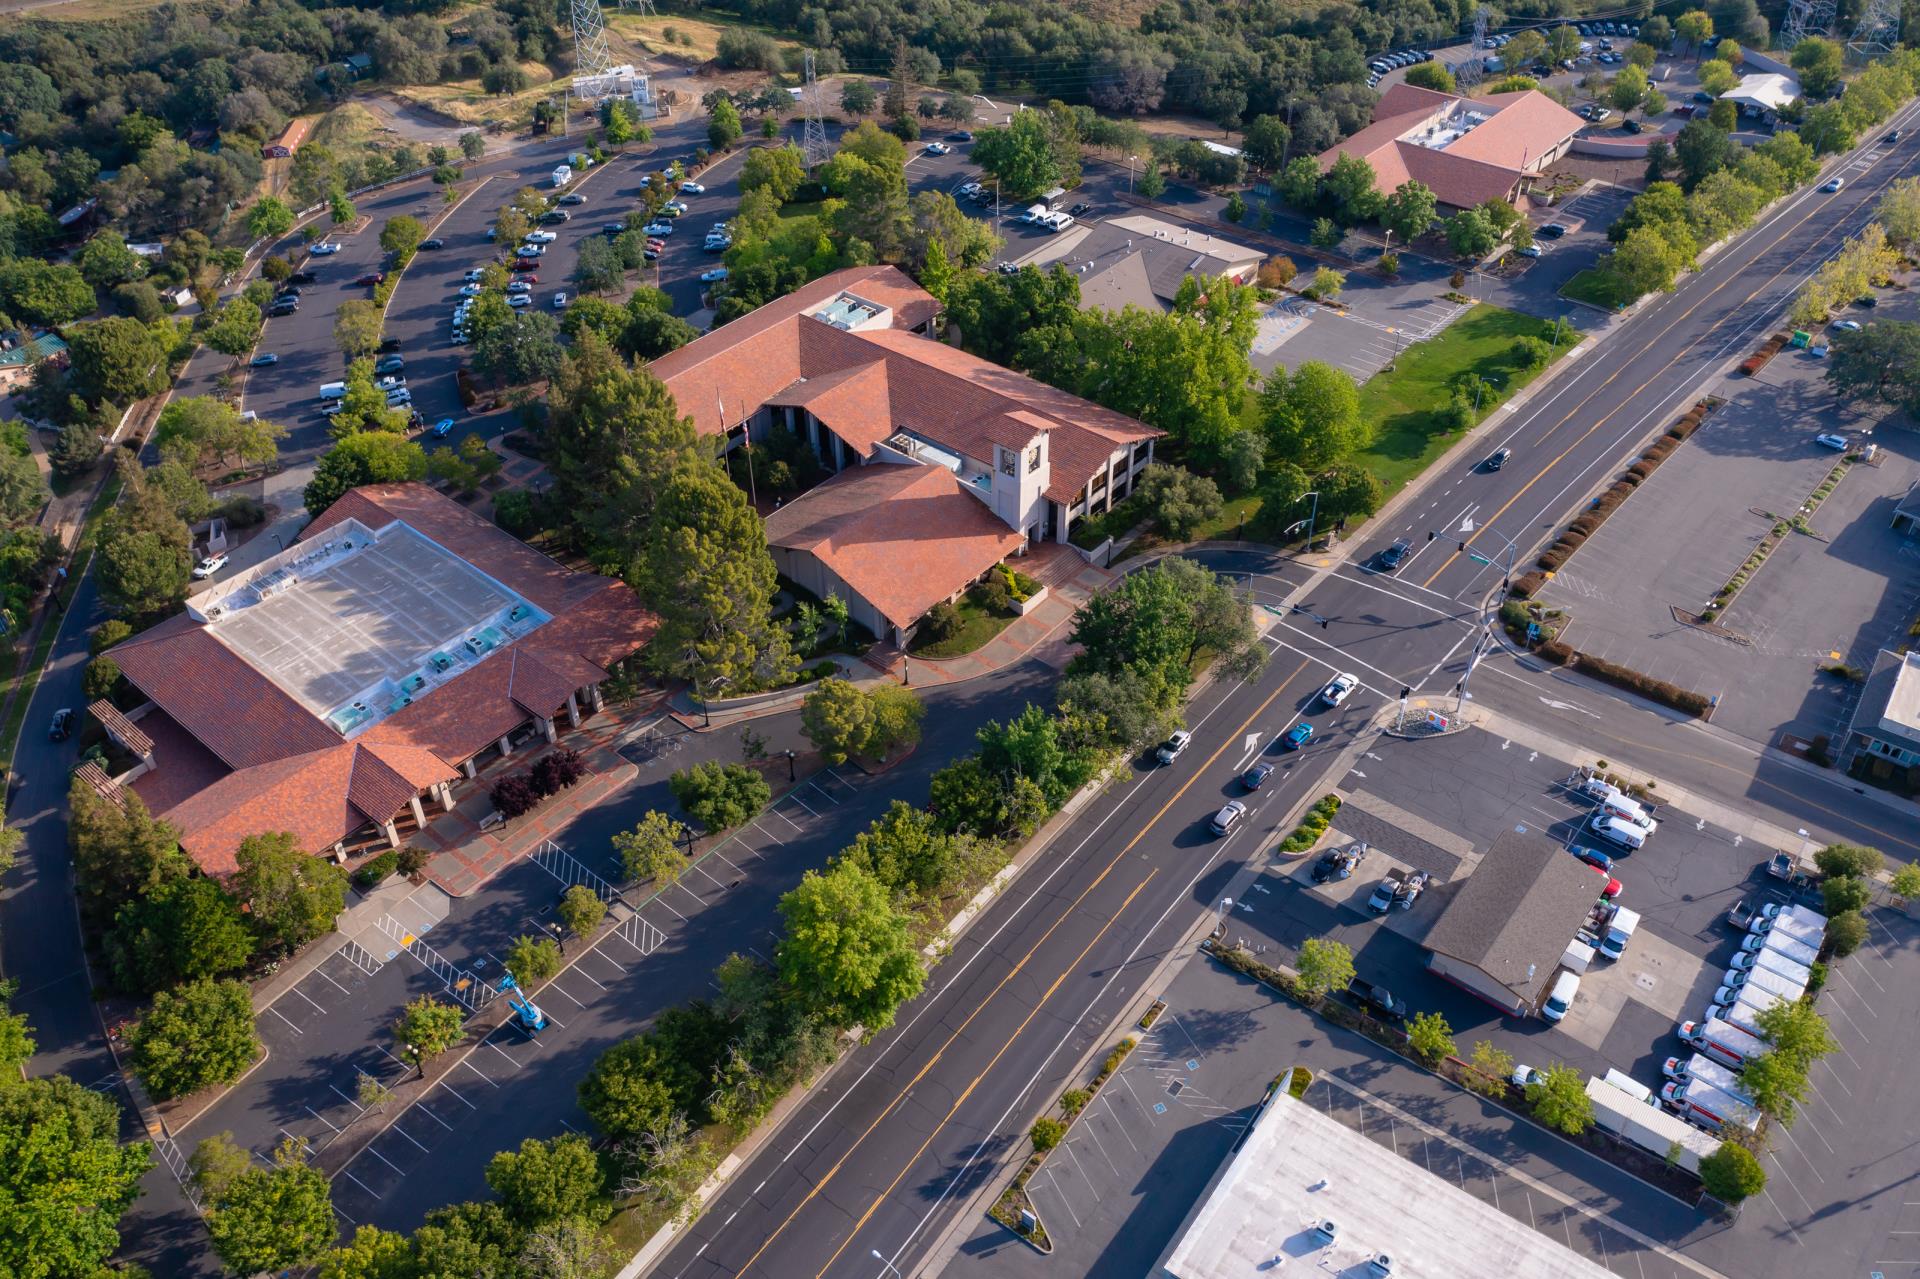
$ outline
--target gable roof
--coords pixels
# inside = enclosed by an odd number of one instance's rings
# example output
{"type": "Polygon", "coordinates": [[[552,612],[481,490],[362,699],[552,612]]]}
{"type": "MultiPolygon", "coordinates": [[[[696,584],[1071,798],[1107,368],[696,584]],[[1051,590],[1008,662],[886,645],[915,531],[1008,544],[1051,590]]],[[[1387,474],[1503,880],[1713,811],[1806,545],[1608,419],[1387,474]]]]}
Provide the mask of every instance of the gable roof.
{"type": "Polygon", "coordinates": [[[1048,498],[1068,503],[1106,463],[1116,448],[1164,434],[1138,421],[913,331],[904,322],[917,316],[931,317],[938,304],[893,267],[837,271],[655,361],[653,366],[685,413],[707,434],[723,431],[762,405],[804,406],[866,457],[875,445],[903,428],[947,449],[991,464],[994,445],[1020,451],[1044,434],[1054,439],[1048,498]],[[895,327],[849,331],[807,319],[808,310],[849,290],[895,309],[895,327]],[[924,299],[924,305],[902,295],[906,289],[924,299]]]}
{"type": "Polygon", "coordinates": [[[1510,833],[1500,836],[1433,925],[1424,942],[1429,950],[1477,968],[1528,1003],[1547,980],[1604,887],[1593,869],[1538,833],[1510,833]]]}
{"type": "Polygon", "coordinates": [[[1471,99],[1399,83],[1390,87],[1377,104],[1373,123],[1320,155],[1323,171],[1341,154],[1357,155],[1374,170],[1377,188],[1386,194],[1410,179],[1431,187],[1441,202],[1461,209],[1492,199],[1508,199],[1515,185],[1534,171],[1539,159],[1584,127],[1583,121],[1549,97],[1532,89],[1471,99]],[[1457,106],[1469,107],[1486,118],[1439,149],[1403,139],[1445,117],[1457,106]]]}
{"type": "Polygon", "coordinates": [[[1920,653],[1880,650],[1851,718],[1851,731],[1883,739],[1910,751],[1920,751],[1920,653]]]}
{"type": "Polygon", "coordinates": [[[765,521],[769,546],[811,553],[897,626],[910,626],[935,604],[953,595],[1024,544],[1023,535],[1009,528],[980,500],[962,491],[962,482],[942,466],[876,464],[848,469],[770,514],[765,521]]]}

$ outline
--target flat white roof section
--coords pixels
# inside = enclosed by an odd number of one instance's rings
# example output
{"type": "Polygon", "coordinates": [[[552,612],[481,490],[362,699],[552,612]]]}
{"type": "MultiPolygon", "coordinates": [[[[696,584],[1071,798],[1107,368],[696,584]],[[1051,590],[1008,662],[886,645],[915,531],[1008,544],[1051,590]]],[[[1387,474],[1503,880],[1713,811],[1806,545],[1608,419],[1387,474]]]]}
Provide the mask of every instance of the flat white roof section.
{"type": "Polygon", "coordinates": [[[348,519],[325,541],[302,543],[192,601],[213,636],[346,738],[548,620],[547,615],[477,568],[397,520],[375,533],[348,519]]]}
{"type": "Polygon", "coordinates": [[[1364,1276],[1374,1255],[1388,1254],[1395,1279],[1616,1279],[1612,1272],[1534,1230],[1281,1090],[1264,1107],[1242,1145],[1186,1226],[1163,1267],[1172,1279],[1283,1279],[1291,1275],[1364,1276]],[[1324,1220],[1337,1226],[1336,1240],[1329,1244],[1315,1229],[1324,1220]]]}

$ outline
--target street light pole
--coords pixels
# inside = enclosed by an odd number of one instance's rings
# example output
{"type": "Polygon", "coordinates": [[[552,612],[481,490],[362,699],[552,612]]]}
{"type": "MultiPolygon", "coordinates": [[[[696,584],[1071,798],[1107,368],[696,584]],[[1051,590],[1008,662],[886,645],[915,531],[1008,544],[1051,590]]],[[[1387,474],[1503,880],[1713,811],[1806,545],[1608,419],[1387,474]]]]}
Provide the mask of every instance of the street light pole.
{"type": "Polygon", "coordinates": [[[1299,500],[1313,499],[1308,524],[1307,545],[1306,549],[1310,553],[1313,547],[1314,530],[1317,519],[1317,509],[1319,492],[1315,490],[1302,495],[1299,500]]]}
{"type": "Polygon", "coordinates": [[[880,1262],[886,1270],[892,1273],[896,1279],[902,1279],[901,1273],[896,1266],[885,1258],[877,1249],[872,1249],[870,1254],[874,1259],[880,1262]]]}

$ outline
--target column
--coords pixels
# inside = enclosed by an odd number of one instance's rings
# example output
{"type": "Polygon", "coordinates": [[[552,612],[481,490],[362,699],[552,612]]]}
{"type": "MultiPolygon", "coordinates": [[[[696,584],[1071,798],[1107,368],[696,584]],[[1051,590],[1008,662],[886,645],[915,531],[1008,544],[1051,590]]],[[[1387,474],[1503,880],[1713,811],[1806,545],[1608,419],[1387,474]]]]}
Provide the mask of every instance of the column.
{"type": "Polygon", "coordinates": [[[503,758],[509,757],[512,752],[512,747],[509,736],[503,735],[497,742],[500,753],[503,758]]]}
{"type": "Polygon", "coordinates": [[[394,822],[390,820],[382,824],[382,830],[391,848],[401,848],[402,842],[394,822]]]}
{"type": "Polygon", "coordinates": [[[455,804],[450,784],[443,782],[436,785],[435,794],[444,812],[450,812],[454,810],[455,804]]]}
{"type": "Polygon", "coordinates": [[[576,692],[569,692],[567,703],[567,709],[570,726],[577,729],[581,723],[581,715],[576,692]]]}
{"type": "Polygon", "coordinates": [[[423,830],[427,824],[427,820],[420,796],[416,794],[409,801],[411,810],[419,827],[423,830]]]}
{"type": "Polygon", "coordinates": [[[538,722],[548,742],[552,743],[557,742],[557,729],[554,717],[539,717],[538,722]]]}
{"type": "Polygon", "coordinates": [[[477,779],[478,768],[475,762],[471,757],[463,763],[461,767],[465,777],[471,780],[477,779]]]}
{"type": "Polygon", "coordinates": [[[588,686],[590,702],[593,712],[598,713],[604,711],[605,707],[604,697],[600,683],[596,682],[588,686]]]}

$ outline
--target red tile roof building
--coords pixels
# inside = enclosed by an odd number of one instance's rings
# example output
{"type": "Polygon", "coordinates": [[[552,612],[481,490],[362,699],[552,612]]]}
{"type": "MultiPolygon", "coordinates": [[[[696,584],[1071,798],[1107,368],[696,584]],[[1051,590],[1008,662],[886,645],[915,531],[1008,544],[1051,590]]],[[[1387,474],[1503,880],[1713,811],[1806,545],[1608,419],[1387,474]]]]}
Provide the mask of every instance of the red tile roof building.
{"type": "Polygon", "coordinates": [[[1343,153],[1363,158],[1375,172],[1377,188],[1385,195],[1411,179],[1431,187],[1441,204],[1465,209],[1494,199],[1514,203],[1549,166],[1564,155],[1584,121],[1544,94],[1531,90],[1467,98],[1397,82],[1379,99],[1372,124],[1319,156],[1323,172],[1343,153]]]}
{"type": "Polygon", "coordinates": [[[150,700],[127,716],[107,715],[102,724],[144,760],[127,780],[156,814],[180,827],[182,847],[209,873],[229,873],[239,841],[252,834],[289,830],[307,851],[334,849],[369,831],[398,843],[396,818],[424,824],[423,794],[450,805],[449,782],[475,773],[474,758],[530,730],[554,739],[560,713],[577,723],[585,705],[597,708],[609,667],[643,647],[657,623],[619,581],[567,569],[422,484],[396,484],[353,489],[308,526],[295,546],[190,598],[187,610],[111,650],[126,677],[150,700]]]}
{"type": "Polygon", "coordinates": [[[927,336],[938,314],[938,303],[894,266],[872,266],[834,272],[653,362],[652,367],[702,434],[729,436],[729,448],[777,430],[799,433],[832,472],[897,467],[937,470],[946,478],[868,477],[821,486],[775,513],[767,525],[781,569],[800,582],[837,580],[861,599],[878,635],[909,629],[926,607],[957,594],[995,561],[976,564],[992,545],[1016,550],[1028,541],[1065,540],[1075,519],[1105,511],[1130,492],[1162,432],[927,336]],[[877,507],[896,503],[953,518],[906,521],[877,507]]]}

